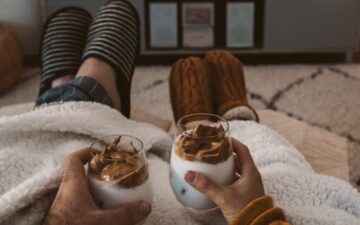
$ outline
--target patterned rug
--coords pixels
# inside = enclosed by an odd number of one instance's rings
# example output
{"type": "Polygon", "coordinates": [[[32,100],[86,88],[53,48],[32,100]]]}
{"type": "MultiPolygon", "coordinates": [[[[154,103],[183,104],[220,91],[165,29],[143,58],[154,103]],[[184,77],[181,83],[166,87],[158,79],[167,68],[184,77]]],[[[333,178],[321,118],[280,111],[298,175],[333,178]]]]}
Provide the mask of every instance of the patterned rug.
{"type": "MultiPolygon", "coordinates": [[[[245,66],[245,72],[250,102],[256,109],[272,109],[286,114],[297,119],[338,134],[348,140],[348,152],[351,183],[360,189],[360,65],[288,65],[284,66],[245,66]]],[[[168,79],[170,67],[138,67],[135,72],[134,83],[132,93],[132,101],[134,106],[151,112],[166,119],[173,120],[171,111],[168,84],[168,79]]],[[[0,106],[25,102],[34,101],[38,88],[38,70],[33,70],[19,84],[8,93],[0,97],[0,106]]]]}

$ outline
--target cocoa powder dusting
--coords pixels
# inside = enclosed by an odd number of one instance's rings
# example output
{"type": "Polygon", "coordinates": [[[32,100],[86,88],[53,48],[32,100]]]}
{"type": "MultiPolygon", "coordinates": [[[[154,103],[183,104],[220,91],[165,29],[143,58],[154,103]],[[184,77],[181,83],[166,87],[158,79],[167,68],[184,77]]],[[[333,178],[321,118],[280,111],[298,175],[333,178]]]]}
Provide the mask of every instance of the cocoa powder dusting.
{"type": "Polygon", "coordinates": [[[131,151],[123,149],[118,149],[118,144],[121,140],[121,136],[117,137],[112,144],[105,147],[106,148],[102,151],[99,150],[89,163],[89,173],[96,176],[101,180],[107,182],[116,181],[118,185],[127,188],[135,187],[142,184],[147,180],[148,176],[148,170],[147,165],[144,159],[138,155],[138,152],[134,146],[131,151]]]}
{"type": "Polygon", "coordinates": [[[185,134],[181,134],[178,139],[176,143],[176,152],[178,156],[187,160],[192,161],[199,161],[208,163],[212,164],[216,164],[225,161],[229,158],[232,153],[229,140],[225,135],[225,131],[222,125],[219,123],[215,126],[210,126],[199,124],[195,128],[185,131],[185,134]]]}

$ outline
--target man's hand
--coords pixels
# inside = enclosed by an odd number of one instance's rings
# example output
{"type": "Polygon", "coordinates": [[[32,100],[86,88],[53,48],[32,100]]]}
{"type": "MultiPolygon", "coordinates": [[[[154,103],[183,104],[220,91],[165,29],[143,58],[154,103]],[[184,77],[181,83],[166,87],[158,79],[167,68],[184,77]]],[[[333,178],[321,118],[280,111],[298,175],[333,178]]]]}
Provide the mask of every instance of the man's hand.
{"type": "Polygon", "coordinates": [[[87,148],[68,155],[65,159],[64,164],[64,170],[62,182],[52,206],[44,222],[45,225],[105,225],[134,225],[145,219],[151,211],[151,205],[147,202],[144,201],[135,203],[127,204],[120,207],[108,210],[101,210],[97,208],[91,196],[88,186],[83,165],[87,163],[90,159],[89,149],[87,148]]]}
{"type": "Polygon", "coordinates": [[[233,145],[233,149],[236,154],[235,164],[237,171],[241,176],[236,182],[229,186],[221,186],[215,183],[205,175],[190,170],[185,176],[185,180],[193,187],[214,201],[218,206],[229,223],[235,219],[237,215],[246,204],[257,198],[265,195],[261,175],[256,167],[247,147],[234,139],[232,141],[233,145]]]}

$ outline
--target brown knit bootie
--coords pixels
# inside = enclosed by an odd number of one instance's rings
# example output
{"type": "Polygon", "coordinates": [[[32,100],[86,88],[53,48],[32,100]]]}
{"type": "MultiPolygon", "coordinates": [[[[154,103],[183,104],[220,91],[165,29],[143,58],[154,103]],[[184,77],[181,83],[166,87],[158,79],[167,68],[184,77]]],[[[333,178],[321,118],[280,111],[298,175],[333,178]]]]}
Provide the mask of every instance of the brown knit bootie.
{"type": "Polygon", "coordinates": [[[240,61],[231,54],[223,51],[211,51],[206,56],[204,61],[211,78],[216,113],[228,120],[232,120],[236,119],[243,120],[250,120],[259,121],[257,113],[248,103],[246,92],[244,73],[240,61]]]}
{"type": "Polygon", "coordinates": [[[191,58],[181,59],[176,62],[172,69],[169,82],[170,90],[171,102],[175,120],[179,120],[183,116],[196,113],[213,113],[213,102],[212,98],[210,78],[202,59],[194,57],[189,57],[191,58]]]}

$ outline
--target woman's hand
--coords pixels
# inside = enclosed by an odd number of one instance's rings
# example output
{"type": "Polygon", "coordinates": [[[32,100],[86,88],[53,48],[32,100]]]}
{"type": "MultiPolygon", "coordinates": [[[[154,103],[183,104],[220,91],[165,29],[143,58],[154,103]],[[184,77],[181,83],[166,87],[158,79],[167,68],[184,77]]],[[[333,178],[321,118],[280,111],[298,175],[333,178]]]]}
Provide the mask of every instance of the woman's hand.
{"type": "Polygon", "coordinates": [[[201,192],[214,201],[214,202],[221,210],[224,216],[229,223],[235,219],[237,215],[248,203],[257,198],[265,195],[261,175],[256,167],[247,147],[234,139],[232,140],[234,152],[236,153],[235,165],[236,170],[241,176],[236,182],[229,186],[221,186],[215,183],[205,175],[190,170],[185,176],[185,180],[193,187],[197,190],[201,192]]]}
{"type": "Polygon", "coordinates": [[[63,178],[56,197],[44,223],[46,225],[60,225],[64,224],[69,225],[116,225],[135,225],[147,217],[151,210],[151,205],[145,201],[123,205],[123,206],[109,210],[102,210],[96,207],[89,191],[83,165],[87,163],[90,159],[89,149],[87,148],[71,154],[65,157],[63,178]]]}

